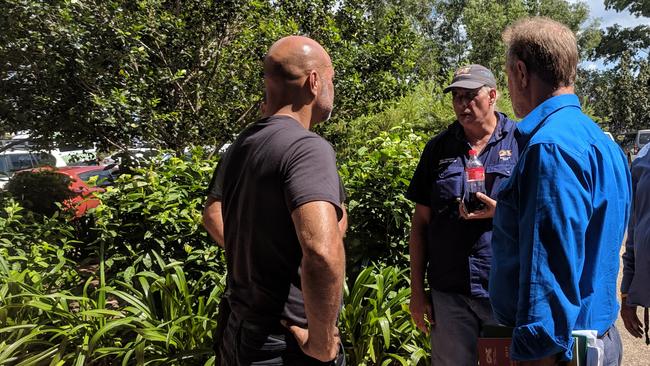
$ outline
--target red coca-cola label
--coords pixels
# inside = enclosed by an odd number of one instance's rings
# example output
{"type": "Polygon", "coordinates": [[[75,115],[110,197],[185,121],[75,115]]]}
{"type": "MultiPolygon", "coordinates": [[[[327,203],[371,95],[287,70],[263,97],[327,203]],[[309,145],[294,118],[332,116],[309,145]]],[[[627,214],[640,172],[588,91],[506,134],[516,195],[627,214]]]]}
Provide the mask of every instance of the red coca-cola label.
{"type": "Polygon", "coordinates": [[[467,180],[471,181],[478,180],[484,180],[485,175],[484,172],[484,167],[473,167],[471,168],[467,168],[466,171],[467,176],[467,180]]]}

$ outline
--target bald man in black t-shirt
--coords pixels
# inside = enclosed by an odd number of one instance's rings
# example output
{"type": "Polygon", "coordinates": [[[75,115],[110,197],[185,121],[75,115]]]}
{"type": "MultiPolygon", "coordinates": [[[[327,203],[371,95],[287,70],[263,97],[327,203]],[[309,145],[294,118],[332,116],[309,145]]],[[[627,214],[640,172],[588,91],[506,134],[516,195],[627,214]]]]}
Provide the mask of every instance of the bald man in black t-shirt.
{"type": "Polygon", "coordinates": [[[337,327],[337,319],[341,303],[345,261],[342,237],[345,212],[343,206],[344,194],[336,168],[335,153],[329,143],[309,130],[312,126],[329,118],[333,104],[333,69],[330,58],[321,46],[309,38],[292,36],[281,39],[272,46],[264,61],[267,115],[241,133],[222,160],[212,182],[204,214],[204,223],[212,237],[225,248],[228,271],[228,286],[227,299],[232,309],[220,348],[222,365],[248,365],[259,362],[270,362],[275,365],[301,365],[344,364],[337,327]]]}

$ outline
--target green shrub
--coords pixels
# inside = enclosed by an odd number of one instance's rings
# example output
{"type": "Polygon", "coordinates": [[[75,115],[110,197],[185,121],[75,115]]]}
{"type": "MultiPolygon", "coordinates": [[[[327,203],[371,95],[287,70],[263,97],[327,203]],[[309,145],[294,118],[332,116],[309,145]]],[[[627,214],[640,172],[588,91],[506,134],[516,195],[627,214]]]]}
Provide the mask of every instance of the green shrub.
{"type": "Polygon", "coordinates": [[[70,178],[65,175],[57,173],[53,171],[44,169],[46,170],[20,172],[15,174],[8,182],[6,188],[16,200],[20,202],[23,207],[40,214],[50,216],[59,210],[59,206],[67,199],[71,198],[74,194],[69,188],[70,178]]]}
{"type": "Polygon", "coordinates": [[[341,323],[340,328],[347,357],[347,363],[351,365],[390,365],[399,363],[401,365],[428,365],[427,355],[431,352],[427,336],[419,331],[412,320],[408,309],[410,296],[410,288],[406,269],[389,266],[381,268],[375,265],[362,270],[355,280],[351,289],[345,286],[344,307],[341,313],[341,323]]]}
{"type": "Polygon", "coordinates": [[[223,277],[219,274],[208,271],[198,280],[196,288],[188,285],[182,269],[183,262],[166,262],[157,255],[155,270],[134,274],[137,285],[133,286],[121,281],[113,281],[113,286],[92,289],[92,278],[85,282],[81,295],[75,295],[66,290],[49,293],[38,289],[43,287],[26,285],[24,272],[12,270],[4,258],[0,257],[0,331],[2,335],[0,346],[0,364],[36,365],[40,364],[101,365],[150,365],[214,365],[212,347],[218,301],[223,290],[223,277]],[[117,300],[116,309],[107,309],[104,301],[106,294],[117,300]],[[200,294],[201,287],[209,287],[213,290],[206,296],[200,294]]]}
{"type": "Polygon", "coordinates": [[[75,261],[71,260],[70,256],[75,254],[76,248],[81,242],[75,238],[76,229],[66,218],[55,215],[51,217],[38,215],[23,208],[11,198],[2,200],[0,212],[0,258],[4,258],[11,270],[17,273],[21,273],[23,283],[45,292],[72,286],[79,281],[75,261]]]}
{"type": "Polygon", "coordinates": [[[346,239],[349,272],[353,274],[373,261],[408,266],[408,240],[410,221],[414,205],[404,197],[426,141],[455,119],[449,96],[443,94],[440,88],[432,83],[423,83],[413,92],[378,114],[357,119],[348,124],[346,141],[336,146],[339,153],[340,172],[346,188],[349,217],[349,228],[346,239]]]}
{"type": "Polygon", "coordinates": [[[107,264],[111,272],[123,280],[130,282],[134,273],[144,270],[150,270],[154,264],[153,251],[167,260],[183,261],[186,265],[184,269],[190,282],[200,279],[206,268],[225,274],[225,266],[221,260],[222,252],[208,236],[202,225],[202,211],[206,196],[206,190],[216,163],[216,159],[206,159],[202,150],[198,149],[193,152],[191,159],[173,157],[163,163],[134,169],[134,174],[124,174],[116,180],[115,185],[100,195],[103,204],[92,213],[95,221],[96,243],[105,243],[107,264]]]}
{"type": "Polygon", "coordinates": [[[370,261],[380,261],[390,264],[400,264],[404,265],[408,263],[408,239],[410,220],[414,205],[404,197],[426,138],[410,130],[399,126],[388,132],[383,132],[377,137],[366,142],[366,144],[350,155],[348,160],[340,166],[340,172],[348,194],[347,203],[349,210],[349,227],[346,239],[346,245],[348,260],[348,270],[354,274],[358,268],[366,266],[370,261]]]}

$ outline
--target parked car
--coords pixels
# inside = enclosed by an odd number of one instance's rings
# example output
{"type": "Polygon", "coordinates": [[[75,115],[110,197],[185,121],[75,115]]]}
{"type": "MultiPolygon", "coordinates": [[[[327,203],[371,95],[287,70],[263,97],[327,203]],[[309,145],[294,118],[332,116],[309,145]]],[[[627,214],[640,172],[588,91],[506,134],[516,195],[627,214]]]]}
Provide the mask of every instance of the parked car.
{"type": "Polygon", "coordinates": [[[129,148],[128,150],[115,152],[105,157],[101,160],[100,164],[117,164],[120,168],[124,168],[126,166],[136,167],[148,164],[159,155],[159,151],[151,148],[129,148]]]}
{"type": "Polygon", "coordinates": [[[634,143],[632,150],[631,159],[629,160],[633,161],[637,156],[639,152],[644,146],[650,142],[650,129],[644,129],[642,130],[638,130],[635,138],[634,143]]]}
{"type": "Polygon", "coordinates": [[[18,171],[27,169],[31,169],[42,166],[61,167],[67,166],[65,162],[56,152],[38,152],[23,150],[12,149],[0,152],[0,189],[4,188],[4,187],[13,174],[18,171]]]}
{"type": "Polygon", "coordinates": [[[70,166],[58,168],[47,167],[43,167],[17,172],[16,175],[21,174],[38,173],[46,170],[63,175],[67,178],[68,186],[72,196],[63,202],[64,206],[75,210],[75,217],[82,217],[89,209],[97,207],[102,202],[93,194],[96,192],[101,192],[105,191],[105,187],[112,185],[116,177],[113,165],[105,166],[95,165],[93,166],[70,166]],[[91,179],[93,183],[90,185],[91,179]]]}

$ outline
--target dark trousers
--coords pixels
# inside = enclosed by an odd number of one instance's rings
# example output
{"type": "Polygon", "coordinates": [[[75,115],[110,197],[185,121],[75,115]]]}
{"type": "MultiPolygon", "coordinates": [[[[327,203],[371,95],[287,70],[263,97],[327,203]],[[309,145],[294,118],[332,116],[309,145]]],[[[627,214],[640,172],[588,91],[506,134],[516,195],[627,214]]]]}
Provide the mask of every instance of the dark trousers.
{"type": "Polygon", "coordinates": [[[268,325],[254,324],[248,321],[239,319],[233,312],[229,318],[224,332],[223,341],[221,345],[221,357],[219,365],[224,366],[264,365],[311,366],[345,366],[345,357],[342,347],[336,359],[330,362],[321,362],[304,354],[291,333],[280,324],[268,325]]]}

